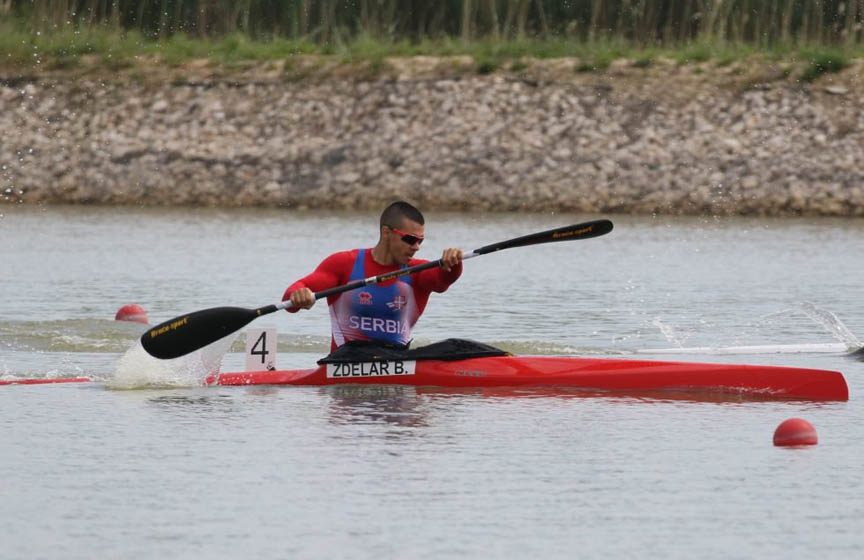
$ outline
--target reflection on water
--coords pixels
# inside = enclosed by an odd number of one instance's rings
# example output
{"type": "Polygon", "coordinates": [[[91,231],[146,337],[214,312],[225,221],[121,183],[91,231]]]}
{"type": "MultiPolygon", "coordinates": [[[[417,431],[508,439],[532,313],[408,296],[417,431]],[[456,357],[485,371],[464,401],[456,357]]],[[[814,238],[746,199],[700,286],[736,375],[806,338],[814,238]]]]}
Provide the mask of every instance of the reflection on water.
{"type": "Polygon", "coordinates": [[[614,405],[643,405],[677,403],[709,403],[733,406],[739,404],[766,402],[795,402],[817,406],[830,406],[838,403],[789,398],[785,396],[780,398],[765,394],[733,388],[724,393],[713,389],[700,392],[699,388],[637,389],[609,389],[566,387],[541,387],[417,387],[416,391],[418,395],[434,400],[453,398],[466,399],[474,399],[478,402],[484,402],[493,399],[511,400],[516,399],[578,400],[591,399],[614,405]]]}
{"type": "MultiPolygon", "coordinates": [[[[450,412],[456,407],[487,407],[497,399],[506,405],[523,400],[542,405],[542,401],[548,401],[552,406],[570,401],[592,401],[598,404],[613,406],[665,406],[670,404],[687,405],[709,404],[732,408],[749,406],[758,403],[778,403],[777,399],[770,396],[738,391],[723,393],[686,390],[619,390],[585,389],[568,387],[438,387],[357,384],[320,387],[317,392],[327,398],[327,419],[333,425],[388,425],[413,428],[429,426],[435,422],[431,418],[439,406],[450,412]]],[[[799,403],[802,409],[813,410],[842,406],[842,403],[828,403],[784,398],[780,402],[788,404],[799,403]]],[[[290,391],[291,387],[273,388],[267,392],[290,391]]]]}
{"type": "Polygon", "coordinates": [[[211,409],[217,406],[221,406],[226,403],[230,404],[231,400],[229,397],[223,395],[209,396],[169,395],[159,395],[148,399],[149,403],[165,408],[202,409],[211,409]]]}
{"type": "Polygon", "coordinates": [[[171,394],[157,394],[147,398],[146,402],[151,408],[163,413],[180,418],[194,424],[198,424],[207,419],[233,418],[238,410],[233,397],[225,394],[199,394],[173,393],[171,394]]]}
{"type": "Polygon", "coordinates": [[[357,385],[339,385],[322,387],[320,392],[328,398],[328,419],[334,424],[389,424],[402,427],[422,427],[427,425],[424,399],[419,396],[414,387],[393,385],[357,385]]]}

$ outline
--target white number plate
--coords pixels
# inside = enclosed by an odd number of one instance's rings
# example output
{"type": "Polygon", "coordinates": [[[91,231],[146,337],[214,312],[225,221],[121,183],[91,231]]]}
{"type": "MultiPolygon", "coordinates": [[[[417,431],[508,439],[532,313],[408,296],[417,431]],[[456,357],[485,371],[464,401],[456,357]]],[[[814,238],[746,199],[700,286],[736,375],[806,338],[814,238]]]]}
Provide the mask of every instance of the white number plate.
{"type": "Polygon", "coordinates": [[[327,378],[347,378],[370,377],[383,377],[413,375],[415,374],[416,361],[410,361],[373,362],[351,363],[327,363],[327,378]]]}
{"type": "Polygon", "coordinates": [[[263,328],[251,328],[246,330],[246,371],[255,371],[276,370],[277,333],[275,328],[271,327],[263,328]]]}

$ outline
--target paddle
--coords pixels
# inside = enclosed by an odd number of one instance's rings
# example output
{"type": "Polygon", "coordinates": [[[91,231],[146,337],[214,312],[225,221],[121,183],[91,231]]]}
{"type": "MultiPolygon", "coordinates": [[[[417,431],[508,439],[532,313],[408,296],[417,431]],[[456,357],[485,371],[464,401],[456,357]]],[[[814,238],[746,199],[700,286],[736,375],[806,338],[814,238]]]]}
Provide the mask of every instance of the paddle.
{"type": "MultiPolygon", "coordinates": [[[[182,315],[159,324],[145,332],[141,338],[142,347],[151,355],[160,359],[172,359],[188,354],[220,339],[242,328],[256,318],[290,307],[290,301],[283,302],[254,309],[231,307],[217,307],[182,315]]],[[[610,220],[598,220],[552,229],[488,245],[464,254],[463,260],[505,249],[553,242],[592,238],[609,233],[614,228],[610,220]]],[[[439,267],[444,263],[440,259],[388,273],[352,282],[315,293],[316,300],[372,284],[383,282],[431,268],[439,267]]]]}

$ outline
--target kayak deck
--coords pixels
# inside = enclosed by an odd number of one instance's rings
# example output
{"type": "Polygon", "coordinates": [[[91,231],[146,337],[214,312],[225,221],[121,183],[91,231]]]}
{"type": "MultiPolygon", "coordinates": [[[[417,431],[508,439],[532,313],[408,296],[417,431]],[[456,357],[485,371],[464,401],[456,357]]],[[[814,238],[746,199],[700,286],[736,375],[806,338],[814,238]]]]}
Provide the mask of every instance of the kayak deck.
{"type": "Polygon", "coordinates": [[[303,385],[382,384],[452,387],[564,387],[618,391],[660,390],[747,395],[769,398],[848,401],[848,388],[842,373],[835,371],[774,366],[694,363],[553,356],[501,356],[448,361],[436,360],[350,363],[321,365],[310,369],[225,373],[209,376],[205,382],[210,385],[303,385]]]}

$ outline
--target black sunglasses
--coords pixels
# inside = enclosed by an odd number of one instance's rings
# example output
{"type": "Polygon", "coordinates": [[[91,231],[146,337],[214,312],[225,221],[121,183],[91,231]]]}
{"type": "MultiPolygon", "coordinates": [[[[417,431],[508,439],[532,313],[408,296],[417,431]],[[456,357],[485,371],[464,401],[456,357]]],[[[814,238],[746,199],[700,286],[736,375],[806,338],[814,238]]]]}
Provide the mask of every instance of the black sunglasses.
{"type": "Polygon", "coordinates": [[[388,225],[387,227],[395,233],[400,236],[400,239],[405,243],[409,245],[415,245],[413,244],[421,245],[424,239],[424,236],[420,236],[404,232],[394,227],[388,225]]]}

